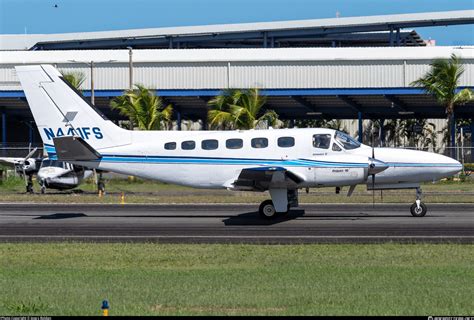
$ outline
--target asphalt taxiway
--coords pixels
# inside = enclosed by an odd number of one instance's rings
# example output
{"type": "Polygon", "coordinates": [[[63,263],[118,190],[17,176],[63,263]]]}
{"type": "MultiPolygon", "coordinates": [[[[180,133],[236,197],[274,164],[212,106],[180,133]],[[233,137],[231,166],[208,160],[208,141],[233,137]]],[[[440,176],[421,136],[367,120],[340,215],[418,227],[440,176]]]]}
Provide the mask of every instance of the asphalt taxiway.
{"type": "Polygon", "coordinates": [[[0,204],[0,241],[5,242],[30,241],[91,241],[127,242],[138,241],[144,242],[199,243],[338,243],[405,242],[445,242],[474,243],[474,204],[428,204],[428,214],[422,218],[412,217],[409,212],[409,204],[358,204],[303,204],[300,209],[294,209],[286,216],[270,221],[261,219],[256,211],[258,205],[228,204],[143,205],[60,204],[0,204]]]}

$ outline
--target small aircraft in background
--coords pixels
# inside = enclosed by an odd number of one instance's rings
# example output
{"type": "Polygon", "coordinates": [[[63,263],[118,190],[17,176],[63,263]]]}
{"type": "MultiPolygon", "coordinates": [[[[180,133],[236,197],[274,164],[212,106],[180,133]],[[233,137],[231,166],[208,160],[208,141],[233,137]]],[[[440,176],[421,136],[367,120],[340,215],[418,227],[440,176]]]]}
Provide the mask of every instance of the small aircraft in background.
{"type": "MultiPolygon", "coordinates": [[[[37,157],[33,157],[38,148],[34,148],[25,158],[13,157],[4,157],[0,158],[0,163],[4,163],[13,166],[16,172],[25,179],[26,193],[33,193],[33,177],[35,174],[40,187],[40,191],[43,195],[47,189],[63,190],[67,190],[75,188],[81,184],[83,180],[91,176],[95,171],[82,166],[74,165],[65,161],[52,160],[48,158],[37,157]]],[[[98,190],[105,193],[105,184],[102,177],[101,170],[96,177],[98,190]]]]}
{"type": "Polygon", "coordinates": [[[38,148],[34,148],[33,150],[29,152],[27,156],[23,158],[21,157],[0,157],[0,163],[2,163],[13,167],[16,173],[23,177],[25,180],[26,192],[31,193],[33,192],[33,180],[32,182],[33,175],[37,174],[42,162],[42,158],[40,157],[33,158],[32,156],[35,154],[38,148]]]}

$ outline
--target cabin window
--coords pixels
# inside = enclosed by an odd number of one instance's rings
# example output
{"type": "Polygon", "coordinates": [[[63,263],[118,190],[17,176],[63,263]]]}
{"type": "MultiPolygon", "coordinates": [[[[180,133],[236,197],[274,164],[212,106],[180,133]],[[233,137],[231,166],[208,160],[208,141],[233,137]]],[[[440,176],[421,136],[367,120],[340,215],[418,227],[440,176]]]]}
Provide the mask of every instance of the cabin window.
{"type": "Polygon", "coordinates": [[[268,139],[266,138],[253,138],[251,141],[251,146],[254,148],[264,148],[268,147],[268,139]]]}
{"type": "Polygon", "coordinates": [[[63,167],[63,163],[61,161],[55,160],[51,160],[47,159],[49,160],[43,160],[41,164],[41,167],[57,167],[61,168],[63,167]]]}
{"type": "Polygon", "coordinates": [[[332,148],[333,151],[341,151],[343,150],[339,147],[340,146],[335,143],[333,143],[332,148]]]}
{"type": "Polygon", "coordinates": [[[313,147],[318,148],[325,149],[329,149],[330,144],[331,140],[331,135],[329,134],[315,134],[317,135],[313,135],[313,147]]]}
{"type": "Polygon", "coordinates": [[[204,140],[201,142],[201,146],[203,150],[214,150],[218,148],[218,140],[210,139],[208,140],[204,140]]]}
{"type": "Polygon", "coordinates": [[[278,146],[284,148],[293,147],[295,144],[295,139],[292,137],[280,137],[277,142],[278,146]]]}
{"type": "Polygon", "coordinates": [[[176,148],[176,142],[168,142],[167,144],[166,142],[164,146],[165,150],[175,150],[176,148]]]}
{"type": "Polygon", "coordinates": [[[195,141],[183,141],[181,144],[181,148],[184,150],[191,150],[195,149],[195,141]]]}
{"type": "Polygon", "coordinates": [[[230,139],[226,140],[226,148],[229,149],[239,149],[243,147],[243,140],[241,139],[230,139]]]}

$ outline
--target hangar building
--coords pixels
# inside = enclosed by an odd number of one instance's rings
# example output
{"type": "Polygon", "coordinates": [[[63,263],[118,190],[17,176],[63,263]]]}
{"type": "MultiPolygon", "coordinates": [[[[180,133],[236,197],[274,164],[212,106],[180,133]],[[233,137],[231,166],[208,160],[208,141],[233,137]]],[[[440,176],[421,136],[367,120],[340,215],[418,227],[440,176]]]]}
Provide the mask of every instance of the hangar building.
{"type": "MultiPolygon", "coordinates": [[[[108,106],[111,99],[119,95],[133,83],[141,83],[152,89],[175,107],[175,118],[179,129],[182,119],[203,120],[205,125],[208,100],[226,88],[242,88],[259,87],[268,98],[268,108],[274,109],[284,119],[322,118],[331,119],[357,119],[357,128],[361,128],[363,119],[428,118],[445,118],[444,109],[432,97],[409,85],[427,70],[431,61],[436,58],[448,58],[454,53],[461,57],[466,69],[461,82],[461,86],[474,88],[474,47],[429,47],[414,30],[403,29],[422,26],[474,23],[474,10],[439,13],[328,19],[214,26],[167,28],[55,35],[0,36],[0,86],[1,142],[3,146],[16,142],[39,142],[26,101],[13,68],[19,64],[53,64],[65,72],[82,71],[88,78],[82,89],[85,96],[92,96],[91,77],[93,73],[93,92],[95,104],[113,120],[121,119],[119,115],[111,112],[108,106]]],[[[456,117],[470,119],[474,118],[474,102],[456,109],[456,117]]]]}

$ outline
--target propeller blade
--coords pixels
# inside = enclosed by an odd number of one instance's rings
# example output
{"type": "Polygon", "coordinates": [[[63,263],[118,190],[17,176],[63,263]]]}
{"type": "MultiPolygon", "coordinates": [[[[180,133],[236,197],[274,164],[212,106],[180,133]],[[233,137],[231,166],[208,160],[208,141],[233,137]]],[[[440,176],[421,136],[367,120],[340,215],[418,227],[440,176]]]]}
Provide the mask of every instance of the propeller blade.
{"type": "Polygon", "coordinates": [[[27,161],[25,160],[27,160],[36,152],[38,148],[37,147],[35,148],[30,152],[29,153],[25,158],[23,161],[23,163],[27,161]]]}

